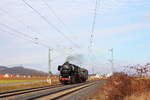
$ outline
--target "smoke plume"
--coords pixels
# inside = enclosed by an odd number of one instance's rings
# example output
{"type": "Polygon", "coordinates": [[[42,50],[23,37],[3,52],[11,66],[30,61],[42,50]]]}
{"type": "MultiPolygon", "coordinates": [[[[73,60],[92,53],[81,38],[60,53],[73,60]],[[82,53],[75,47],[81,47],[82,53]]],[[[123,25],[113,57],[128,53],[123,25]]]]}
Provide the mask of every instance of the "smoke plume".
{"type": "Polygon", "coordinates": [[[75,54],[77,55],[71,55],[66,58],[66,62],[67,61],[74,64],[79,65],[83,65],[84,61],[84,56],[80,54],[75,54]]]}

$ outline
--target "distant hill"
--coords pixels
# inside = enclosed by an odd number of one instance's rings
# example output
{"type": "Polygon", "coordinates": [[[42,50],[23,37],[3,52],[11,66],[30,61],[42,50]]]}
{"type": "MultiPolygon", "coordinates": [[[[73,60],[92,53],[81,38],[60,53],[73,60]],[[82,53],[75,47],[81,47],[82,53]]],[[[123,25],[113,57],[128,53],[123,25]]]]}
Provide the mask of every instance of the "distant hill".
{"type": "Polygon", "coordinates": [[[46,73],[41,71],[36,70],[27,68],[20,66],[9,68],[5,66],[0,66],[0,74],[6,74],[4,73],[15,74],[28,75],[46,75],[46,73]]]}

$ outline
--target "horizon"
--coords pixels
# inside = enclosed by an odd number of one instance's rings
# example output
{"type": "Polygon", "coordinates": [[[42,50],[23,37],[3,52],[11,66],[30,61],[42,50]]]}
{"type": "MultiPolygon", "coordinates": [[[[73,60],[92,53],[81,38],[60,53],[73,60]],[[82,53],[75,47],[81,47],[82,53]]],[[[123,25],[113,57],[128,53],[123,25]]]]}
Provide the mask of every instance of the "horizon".
{"type": "Polygon", "coordinates": [[[1,47],[0,52],[0,65],[9,67],[14,66],[20,65],[47,72],[48,68],[48,47],[52,48],[52,59],[51,68],[53,73],[58,73],[57,66],[63,64],[69,56],[73,56],[77,59],[74,63],[78,64],[80,63],[83,67],[88,69],[90,73],[94,72],[103,74],[104,73],[112,73],[111,64],[109,61],[111,58],[111,54],[108,49],[114,48],[114,64],[115,70],[120,71],[122,70],[124,66],[140,64],[147,64],[150,60],[150,53],[149,55],[150,48],[149,44],[150,30],[150,2],[147,0],[116,0],[118,1],[110,0],[100,1],[97,7],[97,12],[93,35],[93,44],[91,48],[92,52],[87,48],[90,46],[92,24],[93,20],[95,5],[95,0],[75,0],[77,1],[69,0],[50,0],[52,1],[46,0],[27,0],[25,1],[35,9],[51,23],[56,27],[51,26],[21,0],[22,1],[14,0],[3,0],[0,4],[0,43],[1,47]],[[61,32],[60,34],[59,29],[61,32]]]}

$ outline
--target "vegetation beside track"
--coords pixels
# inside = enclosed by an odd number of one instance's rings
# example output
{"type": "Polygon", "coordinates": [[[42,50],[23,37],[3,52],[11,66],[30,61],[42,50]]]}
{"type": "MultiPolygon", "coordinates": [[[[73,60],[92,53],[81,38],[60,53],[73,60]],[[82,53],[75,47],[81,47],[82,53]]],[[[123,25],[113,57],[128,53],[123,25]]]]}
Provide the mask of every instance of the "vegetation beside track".
{"type": "Polygon", "coordinates": [[[138,77],[128,76],[127,74],[121,73],[114,73],[113,76],[111,76],[103,86],[101,86],[95,90],[90,94],[89,98],[96,100],[148,100],[149,97],[150,99],[150,82],[149,77],[143,78],[145,77],[139,78],[140,77],[136,78],[138,77]]]}
{"type": "MultiPolygon", "coordinates": [[[[4,80],[0,82],[22,82],[22,83],[17,84],[19,83],[15,84],[10,84],[4,85],[0,85],[0,92],[9,91],[13,90],[24,89],[29,88],[42,86],[46,86],[50,85],[46,80],[41,81],[39,80],[4,80]],[[30,83],[23,83],[26,81],[27,81],[30,83]],[[29,82],[31,81],[35,81],[35,82],[30,82],[32,83],[29,82]],[[36,82],[36,81],[40,81],[38,82],[36,82]]],[[[55,85],[60,84],[58,80],[52,80],[52,84],[51,85],[55,85]]]]}
{"type": "Polygon", "coordinates": [[[0,84],[7,83],[12,83],[21,82],[32,81],[34,80],[0,80],[0,84]]]}
{"type": "Polygon", "coordinates": [[[21,84],[16,84],[8,85],[4,85],[0,86],[0,92],[7,91],[15,90],[20,89],[30,88],[35,87],[47,85],[49,84],[46,82],[35,82],[35,83],[21,84]]]}

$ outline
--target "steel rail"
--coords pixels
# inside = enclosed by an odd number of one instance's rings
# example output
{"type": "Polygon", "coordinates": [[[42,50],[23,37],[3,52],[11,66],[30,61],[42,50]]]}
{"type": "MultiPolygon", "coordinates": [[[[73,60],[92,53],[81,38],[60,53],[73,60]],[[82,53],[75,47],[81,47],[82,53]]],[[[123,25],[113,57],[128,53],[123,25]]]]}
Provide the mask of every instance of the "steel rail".
{"type": "Polygon", "coordinates": [[[11,97],[11,96],[15,96],[27,93],[39,91],[49,89],[60,87],[63,85],[55,85],[53,86],[45,86],[39,87],[29,88],[17,90],[10,91],[2,92],[0,94],[0,98],[11,97]]]}
{"type": "Polygon", "coordinates": [[[53,98],[50,99],[52,100],[61,99],[62,97],[67,96],[73,93],[82,89],[84,89],[90,86],[94,85],[95,84],[92,84],[82,87],[79,88],[71,91],[67,93],[63,94],[53,98]]]}
{"type": "MultiPolygon", "coordinates": [[[[76,84],[75,86],[67,87],[63,89],[59,89],[55,91],[49,92],[44,93],[46,94],[41,94],[30,97],[26,98],[29,100],[31,100],[47,97],[45,96],[56,94],[63,91],[75,88],[82,86],[89,84],[91,85],[95,84],[95,82],[87,82],[89,83],[76,84]],[[93,84],[91,84],[91,83],[92,83],[93,84]]],[[[62,97],[63,95],[59,96],[57,97],[62,97]]],[[[52,99],[55,100],[55,99],[56,98],[52,99]]],[[[77,89],[76,91],[78,91],[77,89]]],[[[88,85],[88,86],[89,86],[90,85],[88,85]]],[[[74,92],[75,92],[75,91],[74,90],[74,92]]],[[[66,93],[66,95],[67,95],[67,94],[66,93]]],[[[65,95],[64,94],[64,96],[65,96],[65,95]]],[[[17,100],[18,100],[18,99],[17,98],[17,100]]]]}

